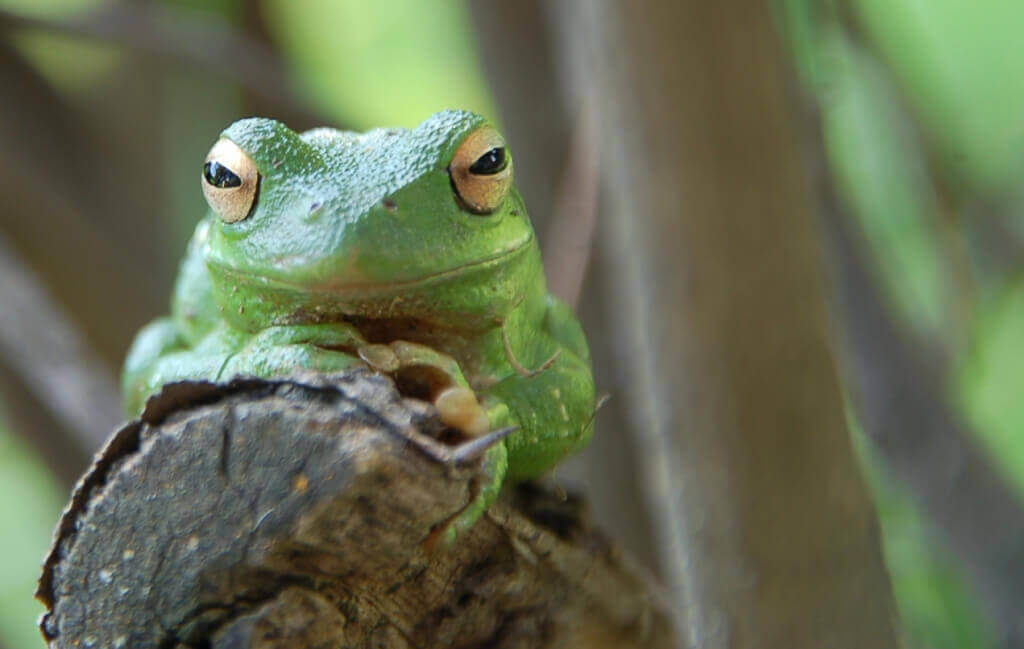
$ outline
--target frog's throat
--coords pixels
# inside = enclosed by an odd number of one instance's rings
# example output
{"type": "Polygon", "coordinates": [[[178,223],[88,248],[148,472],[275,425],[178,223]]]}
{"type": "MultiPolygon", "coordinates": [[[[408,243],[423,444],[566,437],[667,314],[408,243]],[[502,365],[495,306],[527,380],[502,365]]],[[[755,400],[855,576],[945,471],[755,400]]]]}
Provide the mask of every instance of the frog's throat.
{"type": "Polygon", "coordinates": [[[213,260],[207,260],[208,264],[218,267],[227,274],[256,281],[269,288],[300,292],[307,291],[350,297],[386,296],[414,292],[417,288],[460,278],[461,276],[501,266],[527,251],[534,240],[534,236],[532,232],[514,247],[491,256],[453,268],[440,271],[415,278],[378,282],[355,282],[351,281],[335,282],[326,281],[314,282],[298,282],[256,273],[250,273],[222,265],[213,260]]]}

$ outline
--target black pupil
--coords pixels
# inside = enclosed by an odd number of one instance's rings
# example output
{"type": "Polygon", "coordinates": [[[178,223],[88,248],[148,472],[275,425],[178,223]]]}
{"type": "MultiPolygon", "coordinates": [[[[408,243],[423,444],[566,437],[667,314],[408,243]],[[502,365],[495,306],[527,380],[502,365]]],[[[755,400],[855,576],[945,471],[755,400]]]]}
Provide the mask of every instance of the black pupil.
{"type": "Polygon", "coordinates": [[[469,168],[470,173],[477,175],[491,175],[496,174],[504,170],[508,164],[508,158],[505,147],[498,147],[489,150],[474,162],[469,168]]]}
{"type": "Polygon", "coordinates": [[[241,186],[241,179],[234,173],[226,167],[215,161],[209,161],[204,166],[204,178],[210,185],[220,188],[232,188],[241,186]]]}

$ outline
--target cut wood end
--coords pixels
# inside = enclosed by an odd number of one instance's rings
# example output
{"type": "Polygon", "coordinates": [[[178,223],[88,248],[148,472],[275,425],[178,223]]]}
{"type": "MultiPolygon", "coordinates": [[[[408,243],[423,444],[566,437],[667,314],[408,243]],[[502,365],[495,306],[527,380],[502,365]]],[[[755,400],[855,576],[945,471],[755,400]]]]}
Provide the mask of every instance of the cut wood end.
{"type": "Polygon", "coordinates": [[[449,551],[426,554],[422,547],[433,526],[459,510],[472,496],[478,469],[453,467],[438,450],[436,412],[426,403],[402,398],[389,380],[363,370],[330,377],[312,375],[290,380],[240,380],[227,385],[177,384],[150,401],[143,417],[115,434],[80,483],[60,524],[38,591],[48,610],[41,625],[50,646],[210,647],[674,647],[668,618],[648,582],[588,520],[580,500],[563,501],[530,484],[512,490],[449,551]]]}

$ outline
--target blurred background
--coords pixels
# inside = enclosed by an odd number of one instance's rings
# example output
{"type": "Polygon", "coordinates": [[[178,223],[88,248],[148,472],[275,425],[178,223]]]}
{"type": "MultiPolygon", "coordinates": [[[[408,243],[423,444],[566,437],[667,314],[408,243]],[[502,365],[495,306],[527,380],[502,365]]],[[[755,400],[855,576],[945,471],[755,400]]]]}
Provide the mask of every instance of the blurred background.
{"type": "MultiPolygon", "coordinates": [[[[38,605],[30,596],[49,537],[72,484],[119,418],[116,389],[120,361],[136,329],[164,311],[186,239],[206,208],[199,187],[200,163],[223,127],[243,115],[272,116],[299,130],[322,124],[357,130],[384,125],[411,127],[438,109],[461,106],[489,116],[504,130],[516,159],[517,180],[539,234],[554,291],[575,300],[594,349],[598,386],[611,395],[592,447],[555,475],[556,481],[587,493],[598,522],[654,572],[658,572],[656,512],[643,496],[644,451],[628,435],[631,401],[615,364],[617,295],[600,239],[609,210],[595,160],[607,132],[594,119],[579,49],[572,46],[575,3],[427,0],[189,0],[114,4],[89,0],[0,0],[0,648],[39,646],[38,605]]],[[[830,297],[830,330],[846,393],[849,427],[880,518],[884,552],[907,646],[936,649],[1014,645],[1006,610],[1024,610],[1024,509],[1024,182],[1024,4],[1016,0],[852,0],[845,2],[774,1],[774,27],[789,64],[794,118],[806,141],[806,169],[818,193],[821,278],[830,297]]]]}

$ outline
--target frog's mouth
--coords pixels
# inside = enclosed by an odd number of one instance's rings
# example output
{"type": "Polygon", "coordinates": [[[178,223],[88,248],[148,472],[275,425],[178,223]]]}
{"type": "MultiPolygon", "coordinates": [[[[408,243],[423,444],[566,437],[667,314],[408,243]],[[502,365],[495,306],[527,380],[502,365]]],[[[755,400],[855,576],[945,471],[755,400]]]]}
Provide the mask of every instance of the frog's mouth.
{"type": "Polygon", "coordinates": [[[340,297],[379,294],[406,294],[432,284],[438,284],[502,266],[526,250],[533,237],[532,233],[513,247],[484,258],[463,264],[459,266],[407,279],[380,281],[355,281],[350,279],[336,282],[328,281],[304,283],[294,283],[271,277],[265,277],[271,284],[295,289],[334,294],[340,297]]]}
{"type": "Polygon", "coordinates": [[[254,307],[267,309],[267,323],[286,324],[321,322],[341,319],[380,320],[414,320],[470,329],[489,328],[502,319],[518,302],[519,290],[514,287],[519,274],[514,268],[505,274],[500,268],[516,263],[530,247],[533,237],[532,233],[513,246],[490,256],[418,277],[385,281],[332,280],[328,279],[294,280],[271,273],[260,273],[225,266],[210,258],[207,262],[218,270],[211,274],[226,305],[225,313],[228,317],[254,307]],[[245,293],[236,289],[241,285],[254,286],[264,297],[257,306],[242,297],[245,293]],[[493,289],[487,296],[474,298],[478,285],[493,289]]]}

